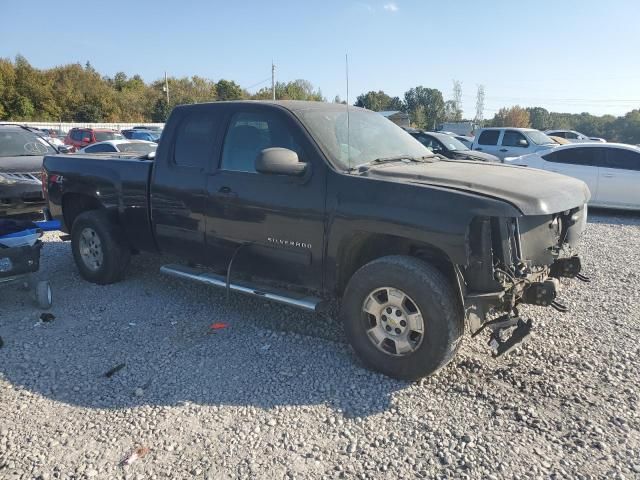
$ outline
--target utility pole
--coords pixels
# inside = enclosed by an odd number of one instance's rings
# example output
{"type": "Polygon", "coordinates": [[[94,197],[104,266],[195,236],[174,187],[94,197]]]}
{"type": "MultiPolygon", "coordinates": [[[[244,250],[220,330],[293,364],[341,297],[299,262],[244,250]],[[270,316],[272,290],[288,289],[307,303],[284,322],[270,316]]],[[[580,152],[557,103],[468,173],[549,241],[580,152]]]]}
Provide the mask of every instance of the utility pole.
{"type": "Polygon", "coordinates": [[[275,86],[275,66],[272,59],[272,98],[275,102],[276,99],[275,86]]]}
{"type": "Polygon", "coordinates": [[[168,80],[166,70],[164,76],[165,84],[163,88],[163,89],[166,93],[166,100],[168,106],[170,102],[169,103],[170,98],[169,95],[169,91],[168,80]]]}

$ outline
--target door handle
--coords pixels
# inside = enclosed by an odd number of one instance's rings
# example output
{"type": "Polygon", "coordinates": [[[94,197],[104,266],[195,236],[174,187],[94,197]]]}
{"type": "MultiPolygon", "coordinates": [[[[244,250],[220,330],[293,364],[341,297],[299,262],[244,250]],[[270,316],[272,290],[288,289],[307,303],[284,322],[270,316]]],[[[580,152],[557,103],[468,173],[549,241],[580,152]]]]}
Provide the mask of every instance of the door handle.
{"type": "Polygon", "coordinates": [[[232,190],[231,187],[225,186],[223,186],[219,188],[218,193],[223,196],[228,197],[234,198],[238,196],[237,193],[232,190]]]}
{"type": "Polygon", "coordinates": [[[478,147],[476,147],[475,150],[478,151],[482,151],[482,148],[478,147]]]}
{"type": "Polygon", "coordinates": [[[608,173],[607,173],[606,174],[602,174],[603,177],[608,178],[612,178],[616,175],[608,173]]]}
{"type": "Polygon", "coordinates": [[[508,149],[504,148],[499,150],[501,151],[499,152],[508,152],[508,149]]]}

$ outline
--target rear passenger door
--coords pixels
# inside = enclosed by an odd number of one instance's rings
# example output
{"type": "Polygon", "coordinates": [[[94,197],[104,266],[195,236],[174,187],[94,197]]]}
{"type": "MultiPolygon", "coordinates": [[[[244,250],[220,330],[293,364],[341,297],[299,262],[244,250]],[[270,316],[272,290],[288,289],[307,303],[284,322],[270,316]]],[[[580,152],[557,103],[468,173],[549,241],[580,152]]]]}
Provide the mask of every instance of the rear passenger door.
{"type": "Polygon", "coordinates": [[[207,174],[219,151],[217,137],[222,127],[224,104],[216,105],[204,104],[175,110],[169,122],[176,127],[167,132],[168,135],[159,146],[151,184],[151,204],[152,222],[158,247],[162,252],[175,254],[194,262],[203,264],[207,263],[206,244],[207,174]]]}
{"type": "Polygon", "coordinates": [[[498,145],[501,134],[501,130],[483,130],[480,134],[477,140],[474,144],[473,149],[498,156],[502,159],[503,158],[498,153],[499,146],[498,145]]]}
{"type": "Polygon", "coordinates": [[[591,193],[591,203],[595,204],[599,203],[597,199],[599,188],[599,165],[604,155],[603,149],[599,148],[580,147],[574,148],[566,148],[558,147],[559,149],[553,150],[549,153],[542,156],[545,161],[544,165],[544,169],[550,171],[559,173],[583,180],[587,185],[591,193]]]}
{"type": "Polygon", "coordinates": [[[598,203],[604,204],[615,207],[633,207],[640,208],[640,153],[627,149],[611,147],[601,148],[606,154],[600,169],[599,186],[597,199],[598,203]]]}
{"type": "Polygon", "coordinates": [[[207,240],[212,258],[211,263],[227,265],[235,253],[232,275],[243,274],[316,291],[322,288],[322,266],[324,247],[324,219],[326,188],[326,165],[317,150],[292,114],[272,106],[241,104],[231,106],[218,169],[208,178],[208,201],[207,240]],[[261,150],[271,147],[282,147],[295,151],[301,161],[307,163],[307,171],[301,176],[292,176],[256,173],[255,161],[261,150]]]}

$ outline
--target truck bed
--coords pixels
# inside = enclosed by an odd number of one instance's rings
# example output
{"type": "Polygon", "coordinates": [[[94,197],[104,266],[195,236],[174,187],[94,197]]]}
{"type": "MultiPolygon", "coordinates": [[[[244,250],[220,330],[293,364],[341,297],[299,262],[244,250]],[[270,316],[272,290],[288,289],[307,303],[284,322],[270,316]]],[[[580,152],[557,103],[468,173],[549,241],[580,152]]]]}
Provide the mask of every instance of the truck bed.
{"type": "Polygon", "coordinates": [[[43,165],[48,177],[48,191],[50,212],[53,217],[61,221],[66,231],[70,230],[69,218],[65,218],[62,212],[62,204],[84,201],[94,201],[117,217],[124,233],[132,246],[140,250],[156,250],[150,219],[149,196],[149,183],[153,162],[128,155],[110,154],[112,155],[70,154],[45,156],[43,165]]]}

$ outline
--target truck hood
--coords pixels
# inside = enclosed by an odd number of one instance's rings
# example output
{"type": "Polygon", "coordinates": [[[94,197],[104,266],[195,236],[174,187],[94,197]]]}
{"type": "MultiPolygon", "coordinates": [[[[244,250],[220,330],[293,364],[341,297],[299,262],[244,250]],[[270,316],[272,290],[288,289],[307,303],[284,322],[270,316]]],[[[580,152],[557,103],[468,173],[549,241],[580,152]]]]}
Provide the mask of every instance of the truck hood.
{"type": "Polygon", "coordinates": [[[525,215],[539,215],[559,212],[583,205],[590,199],[590,191],[583,181],[560,174],[535,169],[484,162],[460,161],[449,160],[426,163],[390,163],[373,166],[364,172],[363,176],[459,190],[501,200],[513,205],[525,215]]]}
{"type": "Polygon", "coordinates": [[[43,156],[38,155],[36,156],[27,156],[5,157],[0,157],[0,173],[31,173],[40,172],[42,168],[43,156]]]}

